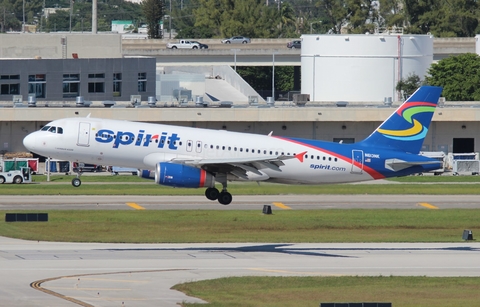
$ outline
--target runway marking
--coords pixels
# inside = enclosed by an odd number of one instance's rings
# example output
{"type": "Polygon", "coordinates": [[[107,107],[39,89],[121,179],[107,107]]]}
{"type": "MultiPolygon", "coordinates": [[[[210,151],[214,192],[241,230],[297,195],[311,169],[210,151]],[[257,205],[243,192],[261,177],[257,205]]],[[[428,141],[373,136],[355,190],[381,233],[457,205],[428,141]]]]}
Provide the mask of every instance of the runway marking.
{"type": "Polygon", "coordinates": [[[132,291],[132,289],[124,288],[97,288],[79,287],[50,287],[49,285],[48,289],[52,289],[59,290],[57,289],[66,290],[70,290],[89,291],[100,291],[98,290],[105,291],[132,291]]]}
{"type": "Polygon", "coordinates": [[[439,209],[439,208],[435,206],[428,203],[420,203],[416,204],[424,207],[425,207],[429,209],[439,209]]]}
{"type": "Polygon", "coordinates": [[[129,206],[137,210],[145,210],[145,208],[135,203],[131,202],[127,203],[125,203],[129,206]]]}
{"type": "MultiPolygon", "coordinates": [[[[59,280],[65,278],[82,278],[86,276],[95,276],[103,275],[103,276],[107,275],[140,273],[161,272],[178,271],[182,271],[187,269],[166,269],[162,270],[152,270],[130,271],[110,272],[106,273],[86,274],[72,275],[49,278],[32,282],[30,285],[32,288],[53,296],[72,302],[84,307],[95,307],[95,306],[79,300],[81,297],[77,299],[63,295],[54,291],[42,287],[42,283],[45,283],[51,281],[59,280]]],[[[88,297],[89,301],[90,300],[95,298],[88,297]]],[[[134,299],[137,300],[144,300],[142,299],[134,299]]],[[[104,298],[101,299],[104,300],[104,298]]]]}
{"type": "Polygon", "coordinates": [[[110,301],[146,301],[150,299],[138,298],[116,298],[105,296],[100,295],[100,297],[86,297],[76,296],[76,298],[80,299],[91,300],[110,301]]]}
{"type": "Polygon", "coordinates": [[[77,278],[79,282],[81,282],[85,280],[96,281],[106,281],[110,282],[129,283],[147,283],[150,281],[144,280],[131,280],[113,279],[100,278],[82,277],[81,279],[76,277],[68,277],[64,279],[73,279],[77,280],[77,278]]]}
{"type": "Polygon", "coordinates": [[[335,274],[320,272],[309,272],[297,271],[277,270],[271,269],[253,268],[249,268],[249,270],[265,272],[276,273],[284,273],[300,275],[309,275],[335,276],[345,276],[341,274],[335,274]]]}
{"type": "Polygon", "coordinates": [[[277,207],[284,209],[293,209],[287,206],[282,203],[278,202],[273,202],[272,204],[277,207]]]}

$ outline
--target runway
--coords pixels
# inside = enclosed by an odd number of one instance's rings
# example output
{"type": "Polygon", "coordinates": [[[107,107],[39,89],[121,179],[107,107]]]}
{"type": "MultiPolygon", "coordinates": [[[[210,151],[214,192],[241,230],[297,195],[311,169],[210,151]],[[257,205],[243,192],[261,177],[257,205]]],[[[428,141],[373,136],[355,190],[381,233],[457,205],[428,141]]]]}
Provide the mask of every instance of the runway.
{"type": "Polygon", "coordinates": [[[191,298],[170,289],[174,284],[229,276],[288,276],[391,275],[404,276],[408,275],[423,276],[480,276],[480,245],[475,243],[405,244],[96,244],[33,242],[4,238],[0,238],[0,273],[2,277],[0,283],[0,301],[2,306],[79,306],[138,306],[174,306],[181,301],[200,302],[197,298],[191,298]],[[48,293],[29,287],[34,282],[41,288],[48,293]]]}
{"type": "Polygon", "coordinates": [[[202,196],[133,196],[129,195],[111,196],[57,195],[49,196],[37,195],[31,196],[5,195],[1,196],[0,210],[47,210],[58,209],[81,210],[132,210],[126,203],[135,203],[148,210],[165,210],[169,209],[182,210],[261,210],[264,205],[284,204],[277,208],[284,211],[285,207],[295,210],[330,209],[420,209],[425,209],[419,204],[429,204],[440,209],[452,209],[456,208],[469,209],[480,208],[480,198],[476,195],[295,195],[288,194],[284,195],[234,195],[234,200],[230,205],[224,206],[215,201],[211,201],[202,196]]]}
{"type": "MultiPolygon", "coordinates": [[[[181,293],[170,289],[174,284],[230,276],[329,276],[350,275],[391,276],[480,276],[480,244],[471,241],[455,243],[323,244],[247,244],[117,244],[65,243],[26,241],[0,237],[0,306],[137,306],[156,306],[177,307],[179,302],[201,302],[196,298],[188,297],[181,293]]],[[[475,196],[436,196],[404,195],[400,196],[364,195],[343,196],[333,195],[314,195],[235,196],[235,203],[226,207],[207,200],[202,196],[165,197],[153,196],[58,196],[2,196],[0,210],[109,209],[136,210],[125,203],[134,202],[146,210],[159,209],[174,209],[261,210],[263,205],[280,202],[292,210],[318,209],[389,208],[431,210],[418,204],[427,202],[438,209],[457,208],[480,208],[475,196]]],[[[288,210],[275,206],[273,210],[288,210]]]]}

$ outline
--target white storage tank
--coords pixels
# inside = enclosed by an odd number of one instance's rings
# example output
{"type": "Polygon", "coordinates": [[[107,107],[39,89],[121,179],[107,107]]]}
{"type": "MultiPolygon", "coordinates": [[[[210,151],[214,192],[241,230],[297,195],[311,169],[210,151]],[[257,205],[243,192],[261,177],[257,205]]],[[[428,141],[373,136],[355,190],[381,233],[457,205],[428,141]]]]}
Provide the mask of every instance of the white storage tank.
{"type": "Polygon", "coordinates": [[[310,101],[334,101],[371,102],[377,101],[381,103],[390,97],[395,101],[402,100],[395,88],[399,80],[407,78],[410,73],[416,74],[423,80],[433,60],[433,36],[428,35],[387,34],[323,35],[314,34],[302,35],[301,68],[302,73],[301,90],[302,94],[310,94],[310,101]]]}
{"type": "Polygon", "coordinates": [[[475,37],[475,50],[476,54],[480,55],[480,34],[477,34],[475,37]]]}

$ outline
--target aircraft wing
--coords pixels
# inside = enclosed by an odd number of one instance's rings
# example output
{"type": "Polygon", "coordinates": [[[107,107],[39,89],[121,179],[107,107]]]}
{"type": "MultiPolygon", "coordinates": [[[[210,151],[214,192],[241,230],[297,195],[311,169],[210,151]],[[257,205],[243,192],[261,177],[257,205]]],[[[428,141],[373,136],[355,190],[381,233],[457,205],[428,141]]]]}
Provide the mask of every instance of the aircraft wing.
{"type": "Polygon", "coordinates": [[[259,171],[263,169],[268,169],[280,172],[282,171],[280,167],[285,164],[281,161],[296,158],[296,156],[289,156],[282,155],[278,156],[267,156],[243,158],[210,159],[188,160],[180,160],[176,159],[171,162],[182,163],[189,165],[198,167],[214,173],[221,172],[229,173],[239,178],[248,180],[247,172],[251,172],[259,176],[264,176],[265,174],[259,171]]]}

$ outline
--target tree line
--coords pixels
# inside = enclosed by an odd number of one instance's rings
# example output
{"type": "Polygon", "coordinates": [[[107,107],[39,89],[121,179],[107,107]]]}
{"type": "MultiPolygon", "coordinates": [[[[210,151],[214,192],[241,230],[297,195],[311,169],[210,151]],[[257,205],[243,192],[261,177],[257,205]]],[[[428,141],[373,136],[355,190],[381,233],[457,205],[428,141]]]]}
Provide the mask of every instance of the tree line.
{"type": "MultiPolygon", "coordinates": [[[[136,25],[147,24],[153,29],[159,28],[159,22],[163,21],[167,29],[171,23],[178,34],[178,38],[216,38],[242,35],[254,38],[294,38],[307,33],[371,33],[379,29],[402,28],[404,33],[421,34],[430,33],[437,37],[472,37],[480,31],[479,27],[480,11],[478,1],[473,0],[292,0],[144,0],[139,4],[120,0],[98,0],[98,31],[110,31],[112,20],[133,20],[136,25]]],[[[0,5],[0,18],[3,32],[10,31],[22,31],[22,23],[37,25],[37,30],[44,32],[67,31],[91,31],[91,0],[1,0],[0,5]]],[[[162,34],[158,31],[150,34],[152,38],[161,38],[162,34]]]]}

